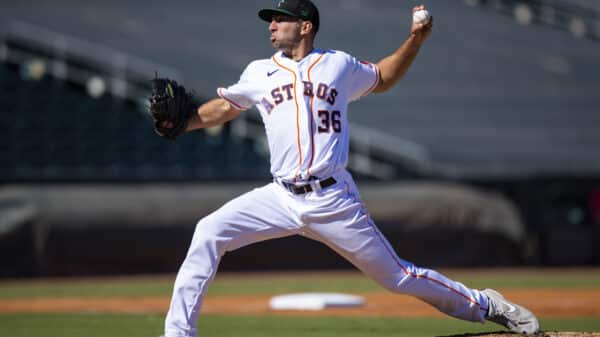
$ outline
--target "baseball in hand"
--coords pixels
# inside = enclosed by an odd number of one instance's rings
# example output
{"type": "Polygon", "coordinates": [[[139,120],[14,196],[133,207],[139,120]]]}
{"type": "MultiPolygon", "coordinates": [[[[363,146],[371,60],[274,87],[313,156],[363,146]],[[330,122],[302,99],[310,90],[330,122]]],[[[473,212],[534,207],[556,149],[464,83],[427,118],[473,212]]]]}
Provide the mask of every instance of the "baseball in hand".
{"type": "Polygon", "coordinates": [[[413,13],[413,23],[416,23],[427,24],[431,18],[431,16],[427,10],[418,10],[413,13]]]}

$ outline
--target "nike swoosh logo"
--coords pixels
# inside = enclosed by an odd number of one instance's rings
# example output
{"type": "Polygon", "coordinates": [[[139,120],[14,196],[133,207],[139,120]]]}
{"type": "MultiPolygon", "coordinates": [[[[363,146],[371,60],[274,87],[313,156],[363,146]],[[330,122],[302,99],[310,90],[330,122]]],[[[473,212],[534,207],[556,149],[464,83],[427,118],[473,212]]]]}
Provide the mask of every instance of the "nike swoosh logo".
{"type": "Polygon", "coordinates": [[[277,69],[271,72],[267,72],[267,76],[269,77],[273,75],[275,73],[279,71],[279,69],[277,69]]]}

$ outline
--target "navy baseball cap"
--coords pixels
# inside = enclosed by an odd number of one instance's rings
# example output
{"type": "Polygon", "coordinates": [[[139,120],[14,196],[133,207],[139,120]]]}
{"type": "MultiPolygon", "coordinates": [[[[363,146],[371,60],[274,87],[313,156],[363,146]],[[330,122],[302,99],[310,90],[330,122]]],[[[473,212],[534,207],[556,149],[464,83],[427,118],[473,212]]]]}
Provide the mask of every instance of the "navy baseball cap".
{"type": "Polygon", "coordinates": [[[268,9],[263,9],[258,12],[258,16],[264,21],[271,22],[274,15],[281,14],[292,16],[303,20],[312,22],[317,33],[319,26],[319,14],[315,5],[309,0],[280,0],[277,4],[276,8],[268,9]]]}

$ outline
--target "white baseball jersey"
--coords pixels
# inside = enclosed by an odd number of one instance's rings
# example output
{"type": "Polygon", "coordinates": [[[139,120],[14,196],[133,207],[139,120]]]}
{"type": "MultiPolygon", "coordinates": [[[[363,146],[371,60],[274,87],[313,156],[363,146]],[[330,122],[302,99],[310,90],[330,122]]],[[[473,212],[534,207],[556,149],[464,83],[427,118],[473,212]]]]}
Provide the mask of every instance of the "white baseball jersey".
{"type": "Polygon", "coordinates": [[[260,112],[265,126],[271,155],[271,173],[275,178],[290,182],[307,180],[312,176],[322,179],[345,167],[348,159],[349,134],[347,118],[348,103],[370,93],[379,82],[379,71],[377,66],[371,63],[359,61],[346,53],[339,51],[315,49],[299,62],[289,59],[280,51],[268,59],[251,62],[244,71],[238,83],[227,88],[218,88],[218,95],[227,100],[236,108],[244,110],[256,106],[260,112]]]}

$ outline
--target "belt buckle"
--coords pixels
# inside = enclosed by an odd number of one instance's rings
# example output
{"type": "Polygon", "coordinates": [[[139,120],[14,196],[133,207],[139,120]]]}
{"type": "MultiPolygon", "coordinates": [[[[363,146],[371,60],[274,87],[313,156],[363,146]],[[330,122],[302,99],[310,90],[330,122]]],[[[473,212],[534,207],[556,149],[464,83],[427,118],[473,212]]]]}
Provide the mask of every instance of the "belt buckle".
{"type": "Polygon", "coordinates": [[[308,184],[299,185],[289,184],[288,190],[294,194],[298,195],[305,194],[312,191],[312,189],[310,185],[308,184]]]}
{"type": "Polygon", "coordinates": [[[300,185],[294,185],[293,183],[289,183],[281,180],[281,184],[290,192],[297,195],[305,194],[313,191],[317,191],[322,189],[321,185],[319,180],[313,180],[306,184],[300,185]]]}

